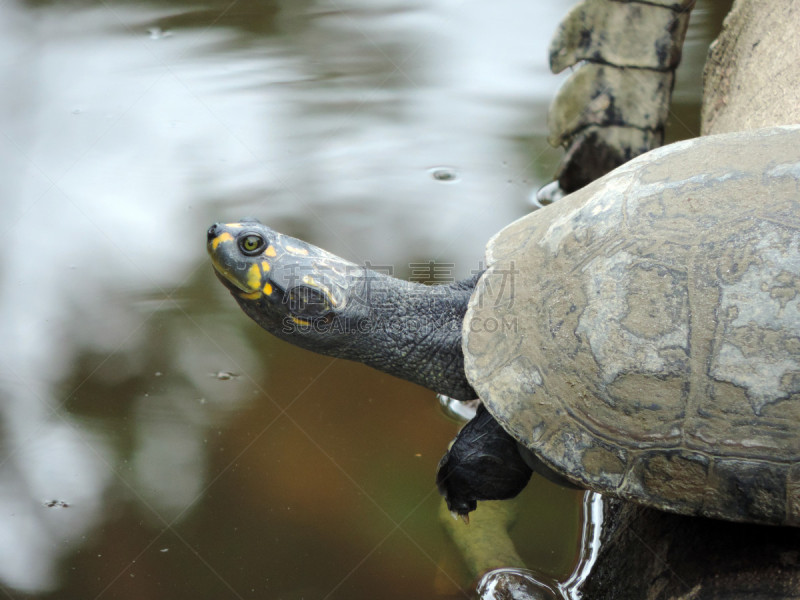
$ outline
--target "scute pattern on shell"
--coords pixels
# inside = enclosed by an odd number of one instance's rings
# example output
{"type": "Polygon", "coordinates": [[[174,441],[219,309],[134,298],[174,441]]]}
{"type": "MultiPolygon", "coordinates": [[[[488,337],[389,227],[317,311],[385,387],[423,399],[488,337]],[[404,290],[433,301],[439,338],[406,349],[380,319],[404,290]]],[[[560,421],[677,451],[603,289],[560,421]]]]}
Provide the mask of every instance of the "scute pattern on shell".
{"type": "Polygon", "coordinates": [[[550,466],[583,486],[678,512],[758,522],[800,524],[800,126],[700,138],[664,147],[639,157],[586,188],[505,228],[491,240],[486,251],[489,268],[474,294],[464,323],[464,346],[468,378],[495,418],[550,466]],[[513,327],[513,334],[477,325],[492,318],[513,327]]]}

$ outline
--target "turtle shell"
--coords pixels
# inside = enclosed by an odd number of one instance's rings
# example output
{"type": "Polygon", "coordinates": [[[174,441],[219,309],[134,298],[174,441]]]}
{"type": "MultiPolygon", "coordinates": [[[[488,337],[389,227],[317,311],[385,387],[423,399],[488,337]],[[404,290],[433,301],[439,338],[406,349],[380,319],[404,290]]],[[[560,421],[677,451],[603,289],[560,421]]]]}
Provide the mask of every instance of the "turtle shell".
{"type": "Polygon", "coordinates": [[[553,469],[582,486],[670,511],[764,523],[800,525],[800,126],[697,138],[651,151],[553,205],[522,218],[499,232],[487,245],[487,269],[471,299],[463,328],[467,377],[496,420],[553,469]]]}

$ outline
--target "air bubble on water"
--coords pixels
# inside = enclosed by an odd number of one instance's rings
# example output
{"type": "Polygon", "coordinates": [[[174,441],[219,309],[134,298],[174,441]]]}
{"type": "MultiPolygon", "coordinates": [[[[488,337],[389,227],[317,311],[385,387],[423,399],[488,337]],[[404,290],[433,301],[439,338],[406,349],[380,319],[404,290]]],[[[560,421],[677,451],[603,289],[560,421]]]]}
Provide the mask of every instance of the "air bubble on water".
{"type": "Polygon", "coordinates": [[[565,195],[563,191],[560,187],[558,181],[553,181],[546,185],[531,193],[529,197],[529,202],[534,209],[540,209],[559,200],[565,195]]]}
{"type": "Polygon", "coordinates": [[[441,407],[446,416],[453,419],[461,422],[470,420],[475,416],[480,400],[461,401],[454,399],[442,394],[437,395],[441,407]]]}
{"type": "Polygon", "coordinates": [[[429,169],[429,172],[434,180],[446,183],[451,183],[459,180],[458,172],[455,168],[451,167],[440,166],[429,169]]]}
{"type": "Polygon", "coordinates": [[[169,30],[163,30],[159,27],[152,27],[147,30],[148,35],[151,40],[159,40],[173,35],[173,32],[169,30]]]}
{"type": "Polygon", "coordinates": [[[221,370],[211,375],[221,381],[225,381],[233,379],[240,376],[236,373],[221,370]]]}

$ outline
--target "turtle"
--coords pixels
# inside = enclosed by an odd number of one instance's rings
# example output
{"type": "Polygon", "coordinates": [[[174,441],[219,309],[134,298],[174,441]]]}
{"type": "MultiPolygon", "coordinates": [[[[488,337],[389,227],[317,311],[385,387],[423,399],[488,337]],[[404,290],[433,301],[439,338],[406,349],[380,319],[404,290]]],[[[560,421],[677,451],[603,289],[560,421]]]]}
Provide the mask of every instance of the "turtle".
{"type": "Polygon", "coordinates": [[[501,229],[486,245],[486,269],[463,282],[425,286],[378,273],[273,230],[254,219],[210,226],[207,246],[217,275],[249,317],[279,338],[320,353],[355,360],[461,400],[480,398],[483,409],[459,433],[440,464],[437,481],[451,511],[467,516],[479,500],[510,498],[526,485],[532,469],[573,486],[681,514],[776,525],[800,525],[800,125],[694,138],[646,152],[582,189],[501,229]]]}
{"type": "Polygon", "coordinates": [[[539,192],[538,198],[543,204],[580,188],[630,159],[663,143],[672,92],[692,9],[697,0],[583,0],[574,6],[559,24],[550,43],[549,58],[551,71],[557,73],[575,67],[554,98],[548,114],[549,143],[565,149],[554,183],[539,192]]]}

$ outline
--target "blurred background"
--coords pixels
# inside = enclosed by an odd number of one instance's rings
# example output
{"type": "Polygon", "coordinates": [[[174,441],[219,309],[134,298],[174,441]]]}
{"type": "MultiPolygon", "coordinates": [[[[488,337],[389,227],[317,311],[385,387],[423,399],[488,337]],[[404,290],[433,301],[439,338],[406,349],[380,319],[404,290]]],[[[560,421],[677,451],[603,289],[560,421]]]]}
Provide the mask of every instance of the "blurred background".
{"type": "MultiPolygon", "coordinates": [[[[434,467],[460,425],[444,416],[433,393],[355,364],[314,355],[275,340],[247,319],[215,278],[205,252],[205,231],[212,222],[249,216],[353,260],[391,267],[398,276],[419,276],[416,265],[433,261],[462,278],[478,267],[489,235],[530,210],[529,197],[552,176],[559,154],[545,143],[547,106],[562,79],[547,70],[547,47],[554,28],[574,1],[370,0],[40,1],[6,0],[0,4],[0,198],[4,217],[0,298],[0,597],[18,599],[205,599],[464,598],[472,583],[439,523],[434,467]]],[[[564,579],[574,567],[579,535],[580,496],[535,479],[525,492],[514,536],[525,559],[542,573],[564,579]]],[[[701,65],[729,2],[701,1],[692,18],[670,124],[669,139],[697,136],[701,65]]]]}

